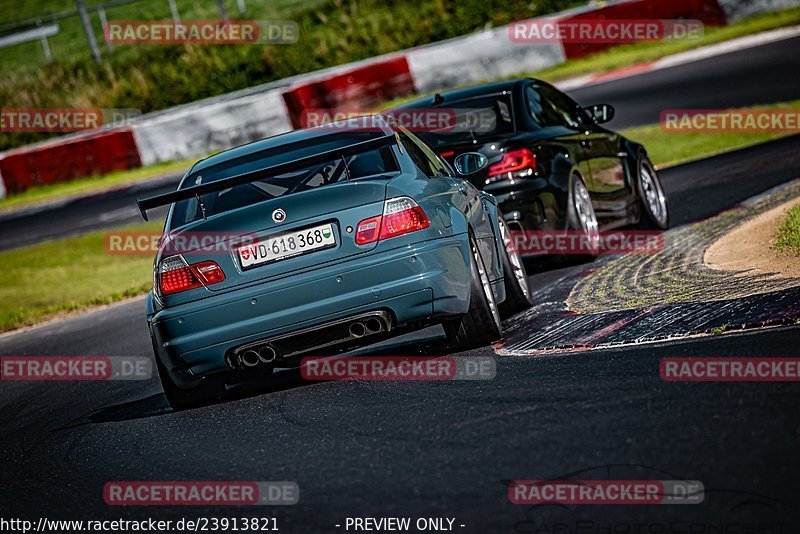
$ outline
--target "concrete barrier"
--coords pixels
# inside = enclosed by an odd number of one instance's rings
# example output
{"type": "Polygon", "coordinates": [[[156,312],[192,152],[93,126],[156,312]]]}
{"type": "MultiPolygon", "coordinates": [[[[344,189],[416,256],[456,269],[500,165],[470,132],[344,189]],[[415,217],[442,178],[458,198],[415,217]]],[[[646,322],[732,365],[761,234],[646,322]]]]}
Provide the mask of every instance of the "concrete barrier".
{"type": "Polygon", "coordinates": [[[794,7],[800,6],[800,0],[717,0],[726,14],[727,22],[734,22],[740,19],[751,15],[794,7]]]}
{"type": "Polygon", "coordinates": [[[132,127],[143,165],[150,165],[155,163],[200,157],[210,153],[292,130],[292,126],[283,101],[281,90],[273,90],[220,102],[213,102],[201,107],[193,106],[139,121],[132,127]]]}
{"type": "Polygon", "coordinates": [[[510,43],[509,34],[509,25],[500,27],[410,50],[406,54],[417,91],[422,92],[430,92],[478,82],[489,79],[515,75],[525,72],[532,72],[562,63],[565,59],[563,50],[560,43],[510,43]]]}

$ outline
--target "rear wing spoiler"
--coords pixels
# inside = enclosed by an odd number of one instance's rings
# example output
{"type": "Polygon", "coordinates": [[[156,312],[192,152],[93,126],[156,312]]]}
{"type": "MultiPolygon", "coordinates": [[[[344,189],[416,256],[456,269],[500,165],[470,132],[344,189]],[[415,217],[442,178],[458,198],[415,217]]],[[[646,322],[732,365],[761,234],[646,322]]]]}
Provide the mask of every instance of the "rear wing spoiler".
{"type": "Polygon", "coordinates": [[[227,189],[234,186],[252,182],[266,177],[302,169],[312,165],[396,144],[397,140],[396,134],[390,133],[383,136],[298,159],[242,174],[152,197],[135,200],[144,220],[148,221],[147,210],[200,196],[212,192],[227,189]]]}

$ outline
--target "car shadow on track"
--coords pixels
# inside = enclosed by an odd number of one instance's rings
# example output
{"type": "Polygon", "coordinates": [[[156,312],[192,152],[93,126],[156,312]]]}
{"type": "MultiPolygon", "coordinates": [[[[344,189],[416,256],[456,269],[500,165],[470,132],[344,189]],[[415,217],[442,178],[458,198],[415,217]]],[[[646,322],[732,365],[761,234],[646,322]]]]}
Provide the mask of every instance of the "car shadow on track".
{"type": "MultiPolygon", "coordinates": [[[[345,354],[351,356],[436,356],[453,355],[445,343],[444,332],[439,326],[432,326],[419,331],[408,333],[381,341],[345,354]]],[[[94,412],[84,421],[73,426],[119,422],[163,416],[176,412],[169,404],[163,391],[143,398],[100,408],[94,412]]],[[[320,382],[304,380],[297,369],[282,372],[269,376],[267,380],[255,380],[238,385],[230,389],[223,398],[213,404],[197,407],[192,410],[200,410],[212,406],[312,385],[320,382]]],[[[549,286],[567,273],[582,269],[581,265],[592,265],[579,258],[554,260],[550,257],[535,261],[525,260],[532,289],[549,286]]]]}
{"type": "MultiPolygon", "coordinates": [[[[439,356],[449,354],[443,342],[442,333],[432,327],[421,331],[407,334],[365,347],[346,354],[352,356],[439,356]]],[[[89,415],[86,421],[73,426],[119,422],[162,416],[177,412],[169,404],[164,394],[160,392],[143,398],[101,408],[89,415]]],[[[255,380],[243,383],[231,388],[222,399],[215,403],[195,408],[201,409],[216,405],[316,384],[320,381],[310,381],[303,379],[298,369],[291,369],[269,376],[267,381],[255,380]]]]}

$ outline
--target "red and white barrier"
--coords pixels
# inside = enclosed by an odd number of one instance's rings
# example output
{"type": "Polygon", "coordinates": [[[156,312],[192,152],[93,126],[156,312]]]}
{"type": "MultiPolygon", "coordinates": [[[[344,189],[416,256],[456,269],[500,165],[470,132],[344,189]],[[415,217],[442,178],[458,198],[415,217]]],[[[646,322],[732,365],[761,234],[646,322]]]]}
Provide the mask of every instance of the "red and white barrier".
{"type": "Polygon", "coordinates": [[[130,127],[79,134],[8,151],[0,154],[0,171],[4,184],[2,188],[9,193],[18,193],[33,186],[68,181],[75,178],[107,173],[141,166],[141,158],[130,127]]]}
{"type": "MultiPolygon", "coordinates": [[[[168,161],[192,158],[287,131],[299,125],[303,110],[324,108],[369,108],[396,97],[445,89],[486,80],[533,72],[610,47],[608,43],[523,43],[510,41],[509,25],[305,75],[143,116],[124,126],[66,136],[54,140],[0,153],[0,198],[8,193],[16,193],[34,185],[70,180],[74,178],[168,161]]],[[[797,0],[608,0],[546,17],[551,20],[603,19],[696,19],[710,25],[722,24],[745,15],[796,5],[797,0]]]]}
{"type": "Polygon", "coordinates": [[[397,54],[378,58],[365,64],[345,67],[330,75],[323,78],[314,78],[293,85],[282,94],[293,126],[297,128],[302,126],[301,118],[303,111],[310,109],[335,109],[339,108],[356,109],[368,109],[388,100],[414,93],[417,89],[411,74],[408,62],[404,55],[397,54]]]}
{"type": "Polygon", "coordinates": [[[512,76],[525,72],[533,72],[565,62],[564,52],[560,43],[509,43],[509,25],[410,50],[406,53],[417,91],[424,93],[451,88],[490,79],[512,76]]]}
{"type": "Polygon", "coordinates": [[[170,112],[147,117],[133,124],[132,128],[142,165],[193,158],[288,131],[293,129],[281,96],[283,91],[275,89],[223,101],[213,101],[201,106],[185,106],[170,112]]]}
{"type": "MultiPolygon", "coordinates": [[[[587,11],[581,11],[557,17],[559,21],[564,22],[575,20],[628,20],[632,19],[647,20],[691,19],[701,21],[706,25],[717,26],[726,25],[726,16],[717,0],[628,0],[628,1],[612,3],[587,11]]],[[[613,47],[613,43],[564,42],[562,46],[567,59],[576,59],[613,47]]]]}

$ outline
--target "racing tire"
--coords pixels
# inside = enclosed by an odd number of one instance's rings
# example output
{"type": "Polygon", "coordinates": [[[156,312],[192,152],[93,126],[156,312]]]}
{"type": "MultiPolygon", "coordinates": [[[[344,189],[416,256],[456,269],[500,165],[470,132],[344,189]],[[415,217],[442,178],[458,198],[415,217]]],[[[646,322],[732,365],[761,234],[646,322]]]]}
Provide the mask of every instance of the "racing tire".
{"type": "Polygon", "coordinates": [[[599,244],[600,240],[599,225],[588,190],[582,177],[574,172],[570,187],[567,220],[567,230],[572,233],[584,233],[588,245],[586,254],[572,255],[562,255],[562,259],[576,258],[587,261],[592,261],[596,259],[599,253],[599,244]]]}
{"type": "Polygon", "coordinates": [[[665,230],[669,228],[669,211],[665,194],[656,170],[647,157],[642,157],[639,166],[637,181],[637,189],[639,193],[640,215],[640,229],[665,230]]]}
{"type": "Polygon", "coordinates": [[[515,245],[511,231],[501,216],[497,219],[500,230],[500,238],[502,249],[501,254],[503,265],[504,283],[506,298],[504,302],[500,304],[499,310],[502,318],[510,317],[533,306],[532,295],[527,278],[527,273],[522,259],[515,245]]]}
{"type": "Polygon", "coordinates": [[[500,314],[482,258],[474,238],[470,234],[469,241],[471,254],[470,261],[470,299],[468,312],[458,318],[446,321],[443,325],[451,349],[461,351],[487,345],[501,337],[501,331],[500,314]]]}

